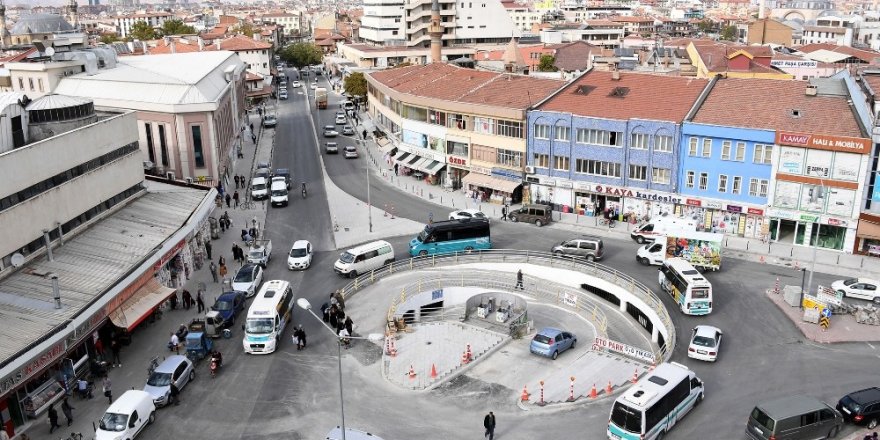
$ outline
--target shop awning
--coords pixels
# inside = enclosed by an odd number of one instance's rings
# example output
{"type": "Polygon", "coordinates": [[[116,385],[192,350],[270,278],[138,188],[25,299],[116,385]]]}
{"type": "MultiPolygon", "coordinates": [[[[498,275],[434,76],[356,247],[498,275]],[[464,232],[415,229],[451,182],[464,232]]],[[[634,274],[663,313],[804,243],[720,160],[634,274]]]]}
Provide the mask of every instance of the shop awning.
{"type": "Polygon", "coordinates": [[[392,159],[396,162],[402,165],[406,165],[405,161],[409,160],[413,155],[407,152],[401,151],[403,150],[398,150],[398,152],[392,159]]]}
{"type": "Polygon", "coordinates": [[[870,222],[863,220],[859,220],[857,230],[857,236],[861,238],[871,239],[876,240],[880,240],[880,224],[870,222]]]}
{"type": "Polygon", "coordinates": [[[447,164],[428,158],[422,162],[417,165],[417,169],[430,175],[434,175],[443,168],[447,164]]]}
{"type": "Polygon", "coordinates": [[[425,171],[424,166],[432,161],[429,159],[423,157],[419,157],[418,160],[411,165],[409,165],[409,168],[424,172],[425,171]]]}
{"type": "Polygon", "coordinates": [[[462,183],[468,185],[472,185],[496,190],[507,193],[512,193],[517,187],[521,185],[521,182],[512,181],[474,172],[471,172],[462,178],[462,183]]]}
{"type": "Polygon", "coordinates": [[[383,154],[387,153],[396,146],[391,141],[386,138],[376,138],[376,142],[379,149],[383,154]]]}
{"type": "Polygon", "coordinates": [[[118,327],[131,330],[152,313],[153,309],[159,305],[173,294],[176,290],[162,285],[154,278],[152,278],[146,283],[118,308],[110,314],[109,319],[118,327]]]}

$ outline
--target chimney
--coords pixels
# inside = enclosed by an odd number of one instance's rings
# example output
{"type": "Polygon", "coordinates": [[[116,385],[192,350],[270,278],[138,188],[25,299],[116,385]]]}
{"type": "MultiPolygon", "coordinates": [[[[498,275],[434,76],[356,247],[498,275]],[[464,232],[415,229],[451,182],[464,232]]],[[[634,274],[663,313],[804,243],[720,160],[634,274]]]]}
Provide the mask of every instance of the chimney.
{"type": "Polygon", "coordinates": [[[620,75],[620,71],[618,70],[617,70],[616,66],[612,69],[611,76],[612,80],[617,81],[619,81],[621,77],[620,75]]]}
{"type": "Polygon", "coordinates": [[[806,87],[805,94],[807,96],[816,96],[818,92],[818,87],[815,85],[809,85],[806,87]]]}
{"type": "Polygon", "coordinates": [[[49,261],[52,262],[54,261],[54,258],[52,250],[51,240],[49,232],[49,230],[44,229],[43,231],[43,235],[44,243],[46,247],[47,251],[47,256],[49,261]]]}
{"type": "Polygon", "coordinates": [[[60,309],[62,308],[60,292],[59,284],[58,279],[58,275],[54,273],[51,273],[48,275],[52,283],[52,287],[55,304],[55,309],[60,309]]]}

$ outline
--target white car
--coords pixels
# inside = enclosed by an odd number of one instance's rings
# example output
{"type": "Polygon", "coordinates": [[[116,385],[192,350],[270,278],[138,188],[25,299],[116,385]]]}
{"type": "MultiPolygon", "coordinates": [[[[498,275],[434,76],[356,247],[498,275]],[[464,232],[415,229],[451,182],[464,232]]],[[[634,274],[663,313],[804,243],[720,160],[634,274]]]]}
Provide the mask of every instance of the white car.
{"type": "Polygon", "coordinates": [[[287,265],[290,270],[295,270],[299,269],[304,270],[309,268],[311,263],[313,250],[309,241],[305,240],[298,240],[293,244],[288,256],[287,265]]]}
{"type": "Polygon", "coordinates": [[[688,349],[688,357],[691,358],[711,362],[716,362],[723,334],[721,330],[715,327],[707,325],[699,325],[693,328],[692,337],[688,349]]]}
{"type": "Polygon", "coordinates": [[[358,154],[357,150],[355,146],[346,146],[344,149],[344,157],[347,159],[351,159],[358,158],[358,154]]]}
{"type": "Polygon", "coordinates": [[[464,210],[460,210],[454,211],[449,214],[449,220],[461,220],[474,218],[481,219],[488,219],[483,213],[478,210],[474,209],[466,209],[464,210]]]}
{"type": "Polygon", "coordinates": [[[248,263],[241,267],[236,274],[232,282],[232,290],[245,292],[247,298],[254,296],[259,289],[264,277],[262,268],[260,265],[248,263]]]}
{"type": "Polygon", "coordinates": [[[347,123],[345,116],[336,116],[335,120],[335,124],[339,125],[343,125],[347,123]]]}
{"type": "Polygon", "coordinates": [[[291,87],[294,88],[300,88],[301,86],[301,82],[296,80],[291,82],[291,87]]]}
{"type": "Polygon", "coordinates": [[[317,88],[317,82],[313,82],[310,84],[310,88],[314,90],[315,89],[317,88]]]}
{"type": "Polygon", "coordinates": [[[288,98],[288,94],[286,90],[282,90],[279,95],[279,99],[283,100],[287,100],[288,98]]]}
{"type": "Polygon", "coordinates": [[[845,297],[857,298],[872,301],[876,303],[880,303],[880,281],[866,278],[851,278],[853,279],[840,280],[836,281],[831,284],[831,288],[837,292],[841,293],[845,297]]]}

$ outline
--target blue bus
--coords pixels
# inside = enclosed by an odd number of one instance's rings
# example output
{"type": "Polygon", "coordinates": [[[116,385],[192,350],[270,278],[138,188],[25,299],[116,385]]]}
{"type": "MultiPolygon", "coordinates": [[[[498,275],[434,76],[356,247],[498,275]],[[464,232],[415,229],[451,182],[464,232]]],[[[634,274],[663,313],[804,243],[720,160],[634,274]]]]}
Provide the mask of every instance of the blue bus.
{"type": "Polygon", "coordinates": [[[491,248],[490,228],[488,219],[472,219],[442,221],[427,225],[423,231],[415,238],[411,240],[409,247],[411,256],[425,256],[431,254],[451,253],[461,251],[468,251],[491,248]]]}

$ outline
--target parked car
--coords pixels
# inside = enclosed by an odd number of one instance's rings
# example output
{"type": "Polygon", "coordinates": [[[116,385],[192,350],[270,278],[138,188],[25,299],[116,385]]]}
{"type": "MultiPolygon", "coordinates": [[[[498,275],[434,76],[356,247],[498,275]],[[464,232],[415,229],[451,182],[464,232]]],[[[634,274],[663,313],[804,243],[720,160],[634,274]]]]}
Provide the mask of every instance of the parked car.
{"type": "Polygon", "coordinates": [[[323,131],[323,136],[329,138],[330,138],[338,136],[338,132],[335,130],[335,126],[333,125],[325,125],[323,131]]]}
{"type": "Polygon", "coordinates": [[[483,219],[487,219],[486,215],[480,211],[476,209],[466,209],[454,211],[450,213],[448,219],[451,220],[461,220],[474,218],[483,219]]]}
{"type": "Polygon", "coordinates": [[[249,263],[261,265],[265,269],[271,257],[272,245],[271,240],[255,240],[254,245],[251,246],[247,254],[247,262],[249,263]]]}
{"type": "Polygon", "coordinates": [[[232,288],[233,290],[245,292],[247,298],[254,296],[259,289],[264,277],[262,266],[255,264],[244,264],[237,272],[232,282],[232,288]]]}
{"type": "Polygon", "coordinates": [[[344,125],[342,129],[342,134],[345,135],[354,135],[355,133],[354,128],[349,125],[344,125]]]}
{"type": "Polygon", "coordinates": [[[268,115],[263,117],[263,127],[269,128],[274,127],[277,125],[277,120],[275,116],[273,115],[268,115]]]}
{"type": "Polygon", "coordinates": [[[326,142],[325,145],[325,153],[328,154],[338,154],[338,144],[335,142],[326,142]]]}
{"type": "Polygon", "coordinates": [[[568,240],[560,243],[553,247],[550,251],[555,255],[560,256],[579,257],[584,258],[590,261],[599,260],[604,256],[604,244],[602,238],[595,236],[584,236],[580,238],[568,240]]]}
{"type": "Polygon", "coordinates": [[[116,399],[108,408],[100,420],[95,435],[96,440],[134,439],[148,425],[155,421],[156,407],[152,400],[152,396],[148,392],[137,390],[128,390],[116,399]]]}
{"type": "Polygon", "coordinates": [[[338,117],[343,117],[343,119],[346,115],[346,112],[343,110],[337,110],[335,114],[335,117],[340,118],[338,117]]]}
{"type": "Polygon", "coordinates": [[[256,165],[256,169],[267,168],[267,169],[271,168],[271,163],[267,161],[258,161],[256,165]]]}
{"type": "Polygon", "coordinates": [[[291,82],[291,87],[294,88],[300,88],[301,86],[301,85],[300,81],[295,80],[291,82]]]}
{"type": "Polygon", "coordinates": [[[693,328],[691,340],[688,349],[688,357],[695,359],[712,362],[716,362],[723,334],[721,330],[713,326],[705,325],[699,325],[693,328]]]}
{"type": "Polygon", "coordinates": [[[346,120],[345,116],[336,116],[335,120],[335,124],[337,125],[341,125],[346,124],[347,120],[346,120]]]}
{"type": "Polygon", "coordinates": [[[269,193],[268,190],[268,183],[266,179],[261,177],[256,177],[252,179],[250,186],[251,190],[251,198],[254,200],[261,200],[267,198],[269,193]]]}
{"type": "Polygon", "coordinates": [[[533,338],[530,344],[530,350],[532,353],[551,358],[555,360],[559,354],[569,349],[573,349],[576,345],[577,339],[574,334],[554,328],[547,327],[540,330],[533,338]]]}
{"type": "Polygon", "coordinates": [[[268,181],[271,177],[272,173],[269,167],[258,167],[254,173],[254,177],[257,177],[265,179],[268,181]]]}
{"type": "Polygon", "coordinates": [[[246,294],[244,291],[229,291],[222,294],[216,299],[214,304],[210,309],[219,313],[220,318],[222,318],[224,328],[234,324],[236,315],[243,310],[246,299],[246,294]]]}
{"type": "Polygon", "coordinates": [[[534,223],[538,227],[548,224],[552,221],[551,211],[551,207],[547,205],[542,205],[534,204],[532,205],[524,205],[520,208],[509,213],[508,216],[511,221],[518,222],[534,223]]]}
{"type": "Polygon", "coordinates": [[[283,100],[287,100],[288,98],[288,94],[286,90],[282,90],[279,95],[279,99],[283,100]]]}
{"type": "Polygon", "coordinates": [[[286,168],[277,168],[272,174],[272,180],[275,180],[277,178],[283,178],[285,182],[286,186],[288,190],[290,189],[291,177],[290,170],[286,168]]]}
{"type": "Polygon", "coordinates": [[[358,157],[358,153],[356,147],[352,146],[346,146],[344,149],[344,157],[347,159],[356,158],[358,157]]]}
{"type": "Polygon", "coordinates": [[[301,269],[304,270],[309,268],[312,260],[312,247],[309,241],[305,240],[296,240],[293,244],[289,253],[287,263],[289,270],[301,269]]]}
{"type": "Polygon", "coordinates": [[[849,279],[836,281],[831,284],[832,289],[840,293],[845,297],[849,297],[869,300],[880,304],[880,290],[877,289],[880,287],[880,281],[866,278],[853,278],[849,279]]]}
{"type": "Polygon", "coordinates": [[[783,397],[759,404],[753,408],[750,414],[745,432],[751,440],[781,440],[822,439],[833,438],[838,434],[843,425],[843,419],[840,413],[830,406],[814,397],[801,395],[783,397]]]}
{"type": "Polygon", "coordinates": [[[314,90],[315,89],[317,88],[317,81],[315,81],[310,84],[310,89],[314,90]]]}
{"type": "Polygon", "coordinates": [[[151,395],[154,404],[158,407],[164,406],[169,403],[170,391],[170,386],[172,382],[177,386],[178,390],[182,390],[188,383],[195,379],[195,369],[192,361],[185,356],[181,355],[173,355],[166,358],[153,372],[149,377],[143,390],[151,395]]]}
{"type": "Polygon", "coordinates": [[[836,407],[843,417],[844,421],[860,425],[865,425],[868,429],[873,430],[877,427],[880,422],[880,388],[876,387],[872,387],[850,393],[840,399],[836,407]]]}

